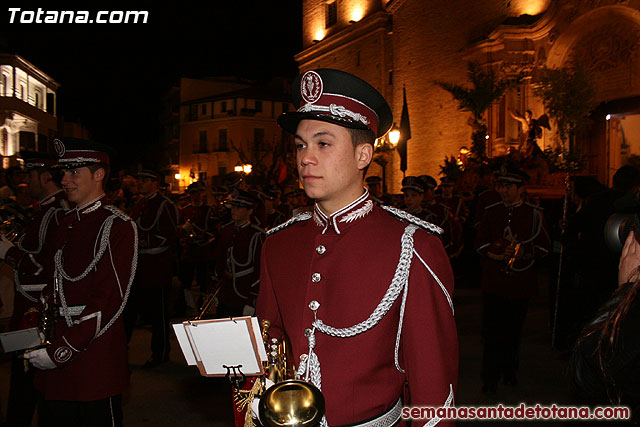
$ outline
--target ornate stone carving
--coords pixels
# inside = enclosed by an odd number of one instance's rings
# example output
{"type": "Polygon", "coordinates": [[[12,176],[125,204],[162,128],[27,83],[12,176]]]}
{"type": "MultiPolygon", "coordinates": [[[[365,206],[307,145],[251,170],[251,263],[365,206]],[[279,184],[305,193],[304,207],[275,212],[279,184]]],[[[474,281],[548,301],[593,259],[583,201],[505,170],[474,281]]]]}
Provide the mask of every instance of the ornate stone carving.
{"type": "Polygon", "coordinates": [[[605,71],[619,66],[623,64],[629,64],[638,53],[638,48],[640,41],[640,28],[629,25],[623,25],[611,23],[602,26],[589,33],[575,44],[570,54],[570,63],[584,65],[589,71],[605,71]]]}

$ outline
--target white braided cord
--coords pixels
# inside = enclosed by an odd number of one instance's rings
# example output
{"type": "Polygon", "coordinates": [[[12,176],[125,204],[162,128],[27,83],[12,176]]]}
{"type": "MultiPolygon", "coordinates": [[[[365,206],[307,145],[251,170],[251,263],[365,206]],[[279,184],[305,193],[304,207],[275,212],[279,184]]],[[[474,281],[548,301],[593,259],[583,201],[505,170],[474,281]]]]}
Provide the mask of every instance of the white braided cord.
{"type": "Polygon", "coordinates": [[[453,315],[455,315],[453,302],[449,293],[437,275],[433,271],[430,267],[418,253],[418,252],[414,250],[414,253],[426,268],[434,279],[438,284],[444,294],[451,309],[453,315]]]}
{"type": "Polygon", "coordinates": [[[310,219],[313,215],[309,212],[302,212],[283,223],[279,225],[268,230],[266,233],[269,236],[288,227],[293,224],[297,222],[304,221],[310,219]]]}
{"type": "Polygon", "coordinates": [[[403,289],[408,283],[409,273],[413,252],[413,235],[418,227],[411,224],[406,227],[401,239],[401,252],[399,261],[394,276],[388,289],[379,304],[371,314],[368,319],[348,328],[337,328],[326,325],[319,319],[315,320],[313,324],[319,331],[332,336],[344,338],[351,337],[367,331],[375,326],[389,310],[403,289]]]}
{"type": "MultiPolygon", "coordinates": [[[[72,282],[77,282],[82,280],[95,268],[109,246],[110,235],[113,223],[116,218],[127,220],[131,223],[134,233],[134,250],[130,275],[126,290],[121,305],[112,318],[101,330],[96,333],[94,339],[105,333],[108,329],[117,319],[123,311],[129,295],[137,267],[138,251],[138,234],[136,224],[115,207],[108,205],[103,207],[113,212],[103,223],[101,229],[102,234],[100,240],[99,250],[93,259],[82,273],[76,277],[72,277],[64,270],[62,253],[64,248],[59,249],[54,256],[55,267],[54,280],[58,280],[58,291],[67,326],[71,327],[74,323],[70,316],[63,287],[63,279],[72,282]]],[[[113,272],[117,275],[117,270],[113,272]]]]}
{"type": "Polygon", "coordinates": [[[148,228],[143,227],[141,223],[141,217],[137,219],[136,223],[139,229],[146,232],[151,230],[157,225],[162,214],[163,209],[167,203],[169,201],[166,199],[161,202],[159,209],[158,209],[156,217],[152,223],[148,228]]]}
{"type": "Polygon", "coordinates": [[[444,230],[440,227],[429,222],[420,219],[414,216],[403,210],[394,207],[388,206],[379,206],[383,209],[395,216],[406,221],[425,229],[433,233],[439,234],[443,234],[444,230]]]}
{"type": "Polygon", "coordinates": [[[24,234],[21,236],[17,244],[18,248],[30,254],[39,254],[42,249],[45,240],[49,222],[50,222],[51,218],[57,211],[63,209],[57,209],[52,207],[46,211],[41,220],[39,230],[38,239],[39,237],[38,245],[37,249],[32,251],[27,249],[23,247],[22,243],[26,235],[24,234]]]}
{"type": "MultiPolygon", "coordinates": [[[[404,289],[403,301],[401,311],[401,318],[398,328],[395,357],[396,367],[400,372],[404,372],[400,367],[398,361],[399,340],[406,297],[408,291],[409,275],[413,253],[413,236],[418,227],[410,223],[405,229],[401,239],[401,249],[400,258],[393,278],[385,294],[378,305],[371,314],[368,319],[348,328],[336,328],[325,324],[317,317],[317,313],[314,309],[315,320],[311,331],[308,335],[309,350],[307,358],[301,361],[297,374],[299,378],[304,375],[305,381],[309,381],[321,390],[322,379],[321,375],[320,362],[314,351],[316,343],[315,334],[316,330],[331,336],[343,338],[348,338],[367,331],[375,327],[388,312],[404,289]]],[[[324,416],[319,426],[329,427],[324,416]]]]}

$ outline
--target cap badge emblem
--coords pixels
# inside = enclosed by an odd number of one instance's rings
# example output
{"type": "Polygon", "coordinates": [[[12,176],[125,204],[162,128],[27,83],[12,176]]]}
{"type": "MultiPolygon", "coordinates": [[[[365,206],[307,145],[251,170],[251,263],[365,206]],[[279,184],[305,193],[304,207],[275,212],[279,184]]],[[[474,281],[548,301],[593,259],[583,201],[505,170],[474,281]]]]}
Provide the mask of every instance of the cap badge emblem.
{"type": "Polygon", "coordinates": [[[317,72],[313,71],[306,71],[303,75],[301,79],[300,87],[300,91],[302,99],[308,104],[312,104],[319,100],[323,92],[323,82],[320,76],[317,72]]]}
{"type": "Polygon", "coordinates": [[[64,143],[59,139],[54,139],[53,143],[54,147],[54,149],[58,157],[63,157],[66,151],[65,148],[64,143]]]}

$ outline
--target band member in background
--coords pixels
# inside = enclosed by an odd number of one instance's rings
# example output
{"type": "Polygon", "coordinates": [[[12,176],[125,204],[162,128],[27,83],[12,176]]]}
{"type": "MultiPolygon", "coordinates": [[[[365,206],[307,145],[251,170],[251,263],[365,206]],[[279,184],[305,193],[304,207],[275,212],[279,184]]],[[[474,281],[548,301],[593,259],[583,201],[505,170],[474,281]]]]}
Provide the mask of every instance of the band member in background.
{"type": "Polygon", "coordinates": [[[168,296],[171,285],[174,255],[177,237],[178,211],[174,203],[158,193],[160,175],[154,171],[143,169],[137,175],[139,193],[143,196],[133,208],[132,217],[138,226],[139,236],[139,255],[138,268],[130,301],[125,314],[128,338],[130,339],[139,314],[148,314],[152,325],[151,358],[144,366],[150,368],[169,361],[169,336],[168,296]]]}
{"type": "Polygon", "coordinates": [[[35,385],[45,398],[39,414],[40,422],[46,426],[122,426],[121,395],[129,380],[126,335],[121,314],[124,308],[136,268],[137,253],[137,238],[136,225],[123,213],[105,202],[104,184],[108,182],[109,162],[108,147],[90,141],[67,138],[54,142],[59,159],[58,164],[64,171],[62,185],[69,200],[77,207],[66,212],[59,210],[51,221],[45,246],[46,256],[33,256],[5,241],[0,244],[0,257],[24,272],[41,270],[47,281],[39,300],[45,303],[40,307],[55,323],[49,346],[25,353],[24,357],[35,369],[35,385]]]}
{"type": "Polygon", "coordinates": [[[185,301],[193,301],[193,296],[189,295],[191,291],[192,283],[195,277],[200,293],[205,294],[209,292],[210,276],[208,269],[208,261],[212,255],[212,246],[214,235],[210,227],[215,225],[211,223],[211,207],[203,203],[202,196],[204,188],[197,183],[191,183],[186,190],[191,201],[180,210],[180,228],[179,233],[182,250],[179,269],[179,277],[184,293],[178,299],[178,314],[184,315],[185,308],[185,301]]]}
{"type": "Polygon", "coordinates": [[[422,175],[418,177],[424,184],[424,198],[421,206],[426,213],[425,219],[430,222],[442,228],[444,232],[441,236],[442,241],[448,255],[451,256],[454,252],[453,240],[455,240],[454,236],[456,231],[454,227],[452,214],[448,206],[438,202],[436,199],[436,195],[435,191],[437,184],[436,180],[432,177],[428,175],[422,175]]]}
{"type": "Polygon", "coordinates": [[[405,210],[412,215],[425,221],[429,215],[430,216],[429,212],[422,209],[423,199],[424,201],[425,184],[422,180],[414,176],[407,176],[402,181],[402,186],[401,190],[403,194],[405,210]]]}
{"type": "Polygon", "coordinates": [[[279,198],[280,194],[273,190],[267,190],[263,192],[263,199],[265,207],[266,213],[266,222],[265,226],[266,230],[268,230],[282,223],[287,219],[281,211],[277,209],[278,207],[279,198]]]}
{"type": "Polygon", "coordinates": [[[448,206],[456,222],[462,224],[468,219],[469,211],[462,198],[454,193],[455,187],[455,180],[448,177],[442,177],[440,186],[441,194],[435,197],[436,202],[448,206]]]}
{"type": "Polygon", "coordinates": [[[378,176],[370,176],[365,179],[370,194],[372,199],[376,204],[380,205],[389,204],[383,201],[382,178],[378,176]]]}
{"type": "Polygon", "coordinates": [[[482,331],[484,348],[482,373],[483,379],[483,393],[495,394],[501,376],[506,385],[514,386],[518,384],[517,375],[521,334],[530,298],[537,294],[537,273],[535,267],[536,261],[548,253],[550,242],[541,209],[523,201],[522,196],[528,176],[523,171],[516,169],[503,169],[498,178],[496,188],[503,200],[486,207],[476,238],[476,248],[482,257],[483,324],[482,331]]]}
{"type": "MultiPolygon", "coordinates": [[[[276,337],[283,331],[289,336],[294,362],[300,364],[300,374],[322,390],[326,404],[326,425],[396,425],[403,404],[436,407],[452,405],[457,381],[458,357],[457,336],[452,304],[453,280],[449,262],[435,226],[394,208],[382,208],[376,205],[363,185],[364,176],[373,156],[373,141],[387,132],[392,123],[391,110],[382,96],[370,85],[357,77],[337,70],[322,69],[307,72],[295,80],[293,90],[297,111],[280,115],[279,125],[295,135],[298,171],[307,195],[316,201],[312,212],[303,213],[270,231],[263,248],[260,291],[257,308],[258,318],[272,322],[270,332],[276,337]],[[400,296],[404,291],[408,292],[405,300],[400,296]]],[[[444,420],[438,425],[454,425],[444,420]]]]}
{"type": "Polygon", "coordinates": [[[435,202],[447,206],[450,213],[452,236],[451,243],[451,247],[448,251],[450,258],[455,258],[460,254],[464,246],[463,237],[463,225],[466,221],[469,215],[469,211],[465,204],[463,198],[458,195],[454,194],[455,184],[455,180],[446,176],[441,179],[440,189],[442,194],[436,196],[435,202]]]}
{"type": "MultiPolygon", "coordinates": [[[[23,152],[19,153],[23,159],[30,195],[37,203],[34,214],[27,224],[16,245],[21,250],[33,257],[37,257],[42,253],[46,253],[45,244],[53,241],[47,237],[56,224],[55,220],[51,223],[57,212],[61,214],[69,210],[70,206],[65,194],[53,178],[52,168],[57,162],[57,157],[54,153],[23,152]]],[[[37,402],[37,394],[33,385],[34,370],[25,371],[23,360],[14,354],[12,365],[7,416],[7,424],[11,426],[30,426],[37,402]]],[[[39,317],[37,312],[40,292],[45,288],[47,279],[42,273],[45,269],[39,269],[29,274],[18,269],[14,275],[16,293],[14,298],[13,313],[9,327],[14,330],[37,326],[39,317]]]]}
{"type": "Polygon", "coordinates": [[[258,204],[259,200],[254,194],[242,190],[238,190],[229,202],[232,221],[222,227],[215,249],[216,271],[221,287],[218,297],[219,301],[217,309],[217,317],[227,317],[253,314],[260,282],[259,271],[261,250],[265,235],[264,230],[251,222],[254,207],[258,204]]]}

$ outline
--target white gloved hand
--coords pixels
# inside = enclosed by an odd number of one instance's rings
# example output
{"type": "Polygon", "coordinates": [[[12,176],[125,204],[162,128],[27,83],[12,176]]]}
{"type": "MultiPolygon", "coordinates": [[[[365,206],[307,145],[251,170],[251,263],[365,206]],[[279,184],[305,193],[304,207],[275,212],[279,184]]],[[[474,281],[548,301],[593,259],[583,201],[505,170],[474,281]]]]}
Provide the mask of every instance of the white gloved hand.
{"type": "Polygon", "coordinates": [[[37,368],[43,370],[47,370],[57,368],[57,367],[48,354],[45,348],[41,348],[25,353],[23,357],[32,365],[37,368]]]}
{"type": "Polygon", "coordinates": [[[242,313],[243,316],[252,316],[255,312],[255,307],[253,307],[249,305],[244,305],[242,313]]]}
{"type": "MultiPolygon", "coordinates": [[[[260,420],[259,413],[259,406],[260,398],[256,397],[252,400],[250,406],[252,413],[252,417],[258,420],[262,425],[262,421],[260,420]]],[[[263,392],[264,394],[264,392],[275,384],[274,382],[267,378],[266,377],[265,384],[265,388],[263,392]]]]}
{"type": "Polygon", "coordinates": [[[2,234],[1,236],[0,234],[0,260],[4,260],[6,256],[6,254],[10,248],[14,247],[14,244],[11,242],[2,234]]]}

